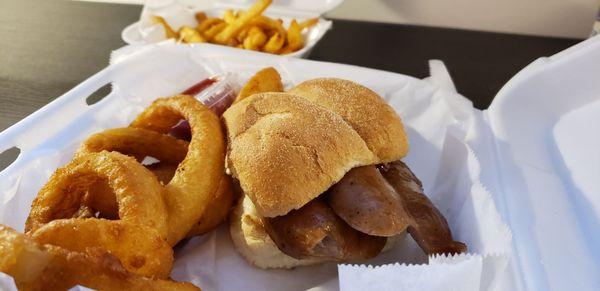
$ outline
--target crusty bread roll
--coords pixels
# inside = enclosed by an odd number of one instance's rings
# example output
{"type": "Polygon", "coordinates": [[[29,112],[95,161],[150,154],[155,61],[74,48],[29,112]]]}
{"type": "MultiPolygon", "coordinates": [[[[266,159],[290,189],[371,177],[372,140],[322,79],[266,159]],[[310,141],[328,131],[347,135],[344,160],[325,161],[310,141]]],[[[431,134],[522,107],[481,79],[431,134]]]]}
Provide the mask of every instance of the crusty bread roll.
{"type": "MultiPolygon", "coordinates": [[[[255,266],[263,269],[274,268],[281,268],[288,269],[296,267],[322,263],[328,261],[321,259],[305,259],[299,260],[289,256],[280,251],[274,242],[269,236],[264,228],[261,217],[251,200],[247,196],[243,195],[231,213],[230,218],[230,234],[236,250],[249,262],[255,266]]],[[[386,251],[392,248],[407,233],[405,232],[396,236],[388,237],[386,244],[382,252],[386,251]]]]}
{"type": "Polygon", "coordinates": [[[360,136],[338,115],[322,107],[317,106],[302,98],[285,93],[261,93],[247,98],[228,109],[223,115],[228,132],[229,140],[227,159],[229,169],[234,177],[238,179],[243,192],[251,198],[260,214],[265,217],[273,217],[283,215],[294,209],[298,209],[318,196],[343,177],[346,172],[355,167],[377,163],[379,161],[368,148],[360,136]]]}
{"type": "Polygon", "coordinates": [[[333,78],[319,78],[302,82],[288,91],[289,93],[300,96],[316,104],[323,106],[341,116],[347,123],[351,125],[364,140],[369,148],[379,159],[378,163],[392,162],[405,156],[408,151],[408,141],[401,120],[392,107],[376,93],[364,86],[348,80],[333,78]]]}
{"type": "MultiPolygon", "coordinates": [[[[400,119],[389,105],[374,92],[356,83],[339,79],[317,79],[302,83],[287,93],[263,93],[252,95],[231,106],[223,115],[228,137],[227,171],[238,180],[244,195],[231,215],[230,231],[236,249],[251,263],[262,268],[286,268],[323,262],[317,259],[298,260],[281,252],[266,232],[262,223],[262,218],[284,215],[303,206],[320,195],[337,182],[352,168],[398,160],[405,156],[408,150],[407,138],[400,119]]],[[[386,250],[396,240],[389,238],[386,250]]]]}
{"type": "Polygon", "coordinates": [[[262,222],[263,218],[259,215],[251,200],[245,195],[243,195],[232,212],[230,219],[230,232],[232,240],[237,251],[249,262],[255,266],[261,268],[290,268],[323,262],[322,260],[314,259],[299,260],[289,256],[281,252],[265,230],[262,222]]]}

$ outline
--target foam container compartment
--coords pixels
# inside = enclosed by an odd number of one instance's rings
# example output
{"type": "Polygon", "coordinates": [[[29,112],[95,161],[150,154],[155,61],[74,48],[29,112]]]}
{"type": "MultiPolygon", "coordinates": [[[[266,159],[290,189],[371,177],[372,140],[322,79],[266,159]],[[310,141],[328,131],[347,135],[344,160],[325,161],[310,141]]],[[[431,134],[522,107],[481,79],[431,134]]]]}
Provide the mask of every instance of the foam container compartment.
{"type": "MultiPolygon", "coordinates": [[[[600,172],[600,165],[587,163],[586,159],[572,153],[579,143],[598,162],[597,132],[585,132],[581,122],[595,122],[600,110],[596,103],[600,96],[600,36],[583,42],[554,56],[538,59],[511,79],[498,94],[488,110],[476,110],[467,99],[455,92],[451,81],[441,62],[431,61],[431,77],[423,80],[393,73],[351,66],[255,53],[232,48],[207,45],[185,46],[169,43],[126,47],[114,52],[111,65],[23,120],[0,133],[0,153],[14,146],[22,150],[17,159],[0,173],[0,222],[21,231],[31,203],[37,192],[56,168],[68,162],[81,141],[91,134],[108,128],[125,126],[156,97],[173,95],[210,76],[232,74],[241,83],[264,66],[274,66],[282,75],[286,88],[305,80],[323,76],[350,79],[371,88],[385,98],[404,120],[411,148],[405,161],[422,180],[427,194],[446,217],[456,239],[469,245],[469,254],[448,257],[423,255],[409,237],[390,251],[360,265],[337,265],[333,263],[290,270],[260,270],[249,265],[232,249],[226,225],[200,238],[193,239],[176,251],[173,279],[191,281],[206,290],[373,290],[587,290],[599,290],[600,226],[597,204],[596,177],[587,177],[586,172],[600,172]],[[99,102],[88,106],[85,101],[90,94],[111,82],[112,92],[99,102]]],[[[0,273],[0,287],[10,289],[10,278],[0,273]]]]}
{"type": "MultiPolygon", "coordinates": [[[[145,44],[161,42],[166,40],[162,26],[154,24],[150,21],[150,16],[154,15],[163,16],[176,31],[181,25],[197,26],[194,17],[195,12],[202,11],[213,17],[222,17],[225,9],[247,9],[255,1],[247,0],[194,1],[176,0],[152,0],[145,3],[139,21],[129,25],[122,32],[122,39],[128,44],[145,44]]],[[[313,0],[302,1],[286,0],[275,0],[263,14],[270,17],[282,19],[286,28],[292,19],[300,21],[311,18],[319,17],[318,24],[302,32],[305,46],[297,51],[285,56],[306,58],[311,50],[332,26],[332,22],[321,17],[321,15],[339,5],[344,0],[327,0],[323,1],[313,0]]],[[[201,44],[181,44],[179,45],[200,46],[207,45],[221,47],[213,44],[203,43],[201,44]]]]}

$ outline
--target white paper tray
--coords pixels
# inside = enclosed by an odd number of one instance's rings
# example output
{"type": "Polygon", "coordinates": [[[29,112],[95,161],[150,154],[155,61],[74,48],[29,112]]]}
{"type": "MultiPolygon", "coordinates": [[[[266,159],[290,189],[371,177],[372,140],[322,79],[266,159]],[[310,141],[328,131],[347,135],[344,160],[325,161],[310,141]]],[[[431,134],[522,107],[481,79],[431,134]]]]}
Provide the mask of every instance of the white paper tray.
{"type": "MultiPolygon", "coordinates": [[[[113,56],[113,64],[38,111],[0,134],[0,152],[14,146],[22,149],[18,159],[0,174],[0,222],[21,230],[32,199],[56,167],[69,161],[80,141],[90,134],[106,128],[124,126],[156,97],[175,94],[208,75],[236,71],[242,81],[259,68],[271,65],[280,70],[287,86],[315,77],[332,76],[354,80],[376,90],[397,110],[407,126],[411,147],[407,162],[423,181],[427,192],[447,218],[456,237],[469,245],[470,255],[453,258],[429,258],[429,265],[388,265],[378,268],[326,265],[286,271],[262,271],[250,267],[231,249],[226,230],[221,229],[189,244],[178,252],[173,275],[177,279],[191,280],[206,290],[266,289],[271,290],[333,289],[355,290],[376,288],[386,290],[391,286],[408,290],[433,290],[437,287],[447,290],[564,290],[567,286],[581,290],[595,290],[598,285],[598,257],[592,247],[596,236],[583,230],[598,230],[598,221],[578,210],[577,200],[566,186],[572,179],[556,166],[563,159],[553,148],[552,128],[562,114],[597,99],[600,95],[600,85],[596,80],[600,73],[600,38],[595,38],[550,58],[536,61],[507,84],[487,111],[475,110],[467,99],[452,92],[445,79],[435,75],[428,82],[397,74],[357,67],[259,54],[224,47],[163,44],[122,49],[113,56]],[[113,85],[113,93],[92,106],[85,105],[85,98],[110,81],[113,85]],[[515,235],[513,241],[500,216],[509,224],[515,235]]],[[[408,241],[390,253],[385,254],[367,263],[379,265],[401,261],[421,263],[423,259],[408,241]]]]}

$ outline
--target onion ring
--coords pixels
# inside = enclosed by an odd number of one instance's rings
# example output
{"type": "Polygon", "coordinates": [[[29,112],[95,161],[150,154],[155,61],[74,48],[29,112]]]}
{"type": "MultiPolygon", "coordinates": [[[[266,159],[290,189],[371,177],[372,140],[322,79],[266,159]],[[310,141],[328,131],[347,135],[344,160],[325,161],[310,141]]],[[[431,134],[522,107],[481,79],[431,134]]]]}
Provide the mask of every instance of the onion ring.
{"type": "MultiPolygon", "coordinates": [[[[153,172],[161,183],[166,184],[170,181],[179,163],[184,159],[188,148],[188,142],[178,139],[174,137],[153,131],[140,128],[120,128],[110,129],[92,135],[82,143],[74,156],[77,157],[92,153],[104,151],[115,151],[135,158],[140,163],[148,156],[159,159],[160,163],[148,165],[147,168],[153,172]]],[[[100,217],[110,219],[114,219],[118,218],[118,207],[114,193],[111,188],[99,184],[89,188],[89,194],[85,196],[85,205],[89,206],[100,213],[100,217]]]]}
{"type": "Polygon", "coordinates": [[[75,252],[51,245],[41,245],[29,237],[19,233],[8,227],[0,225],[0,271],[12,276],[19,290],[66,290],[75,286],[80,285],[100,290],[200,290],[189,283],[183,283],[166,280],[151,279],[130,273],[124,269],[118,259],[107,252],[96,248],[90,248],[83,252],[75,252]]]}
{"type": "MultiPolygon", "coordinates": [[[[140,163],[147,155],[156,158],[161,162],[145,166],[155,174],[161,183],[167,185],[175,175],[177,167],[185,158],[188,147],[188,142],[154,131],[142,128],[129,127],[125,128],[110,129],[90,136],[81,146],[76,155],[84,155],[90,152],[97,152],[102,150],[115,151],[135,157],[140,163]]],[[[199,219],[196,225],[184,237],[191,237],[203,234],[215,228],[226,218],[233,201],[230,177],[223,173],[217,191],[213,193],[213,198],[208,202],[209,206],[199,219]]],[[[106,202],[115,200],[113,192],[100,189],[89,195],[91,201],[88,205],[95,205],[94,209],[101,209],[102,217],[114,217],[117,208],[115,203],[106,202]]]]}
{"type": "Polygon", "coordinates": [[[173,177],[177,169],[178,164],[171,164],[160,162],[152,164],[146,166],[146,168],[150,170],[157,178],[160,182],[164,185],[169,183],[173,177]]]}
{"type": "Polygon", "coordinates": [[[98,248],[106,250],[119,259],[125,268],[130,272],[150,277],[161,278],[167,278],[170,274],[173,261],[173,251],[163,238],[154,231],[146,227],[117,220],[91,219],[59,219],[46,224],[32,233],[31,237],[39,243],[55,245],[75,252],[84,252],[89,248],[98,248]]]}
{"type": "Polygon", "coordinates": [[[166,134],[182,119],[188,120],[192,134],[186,157],[179,165],[175,174],[170,182],[165,187],[166,191],[165,200],[169,214],[168,219],[168,231],[167,240],[171,246],[181,241],[208,209],[209,202],[216,193],[224,173],[225,142],[219,119],[211,110],[193,97],[186,95],[179,95],[174,97],[157,99],[133,121],[130,127],[146,129],[166,134]]]}
{"type": "Polygon", "coordinates": [[[147,276],[165,277],[170,273],[173,259],[170,247],[165,241],[168,232],[167,219],[167,211],[162,195],[162,187],[154,175],[132,158],[116,152],[91,153],[77,157],[67,165],[58,169],[40,191],[32,204],[31,211],[25,225],[26,231],[35,237],[38,230],[42,231],[39,236],[41,240],[47,239],[54,244],[79,248],[74,242],[69,242],[73,237],[82,238],[87,234],[91,240],[99,239],[91,245],[102,246],[122,260],[128,271],[147,276]],[[55,220],[71,218],[78,213],[91,185],[97,183],[102,180],[113,190],[118,206],[118,215],[120,220],[103,221],[98,219],[71,219],[65,222],[46,225],[55,220]],[[142,248],[140,254],[136,253],[134,259],[130,256],[126,256],[123,247],[118,240],[113,243],[97,238],[104,231],[111,231],[115,233],[105,235],[123,239],[123,232],[134,234],[156,244],[150,248],[142,248]],[[69,235],[51,236],[49,229],[66,230],[69,235]]]}
{"type": "Polygon", "coordinates": [[[161,235],[165,235],[167,231],[167,212],[163,203],[160,183],[149,171],[130,157],[114,152],[102,152],[98,153],[92,153],[75,159],[65,166],[58,169],[40,191],[33,201],[30,214],[26,221],[25,228],[27,232],[35,230],[55,219],[70,218],[78,209],[83,195],[87,187],[99,180],[105,180],[115,192],[119,206],[119,216],[122,221],[143,225],[155,230],[161,235]]]}
{"type": "Polygon", "coordinates": [[[199,218],[198,223],[193,226],[186,236],[188,238],[204,234],[214,229],[222,223],[226,219],[235,199],[234,196],[231,179],[228,175],[222,175],[219,187],[209,206],[211,208],[204,212],[202,216],[199,218]]]}
{"type": "MultiPolygon", "coordinates": [[[[189,238],[207,233],[217,227],[226,219],[234,200],[234,196],[231,179],[228,175],[222,175],[219,187],[217,191],[209,204],[209,209],[204,212],[202,216],[189,232],[187,233],[186,238],[189,238]]],[[[162,163],[157,163],[146,166],[150,171],[152,171],[163,184],[167,184],[171,180],[175,173],[177,165],[166,164],[162,163]]]]}
{"type": "Polygon", "coordinates": [[[188,148],[187,142],[168,135],[163,134],[150,130],[139,128],[126,127],[122,128],[109,129],[99,133],[94,134],[84,141],[76,153],[76,157],[85,154],[92,152],[99,152],[103,150],[110,151],[116,151],[126,155],[133,156],[140,162],[147,156],[152,156],[163,162],[171,164],[178,164],[184,159],[188,148]]]}

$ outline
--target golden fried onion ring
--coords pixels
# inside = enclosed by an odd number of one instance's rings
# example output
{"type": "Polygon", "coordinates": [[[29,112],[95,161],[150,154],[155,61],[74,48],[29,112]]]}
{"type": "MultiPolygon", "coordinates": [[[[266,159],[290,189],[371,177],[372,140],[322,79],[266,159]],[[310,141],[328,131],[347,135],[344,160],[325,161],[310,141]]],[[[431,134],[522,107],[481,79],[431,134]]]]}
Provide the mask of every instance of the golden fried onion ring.
{"type": "Polygon", "coordinates": [[[162,187],[154,175],[134,159],[116,152],[103,152],[80,156],[56,171],[40,191],[32,204],[31,211],[25,226],[26,231],[43,241],[68,248],[72,247],[78,250],[85,250],[84,246],[73,242],[78,239],[90,242],[90,246],[101,247],[114,254],[121,260],[128,271],[147,276],[166,277],[170,272],[173,260],[171,247],[164,241],[168,232],[167,219],[167,211],[163,198],[162,187]],[[120,220],[105,221],[97,219],[81,219],[73,218],[79,211],[91,185],[99,181],[105,182],[114,193],[118,206],[118,215],[120,220]],[[151,243],[145,244],[134,241],[135,237],[142,238],[151,243]],[[135,253],[126,247],[135,245],[138,249],[135,253]],[[51,221],[68,218],[68,220],[49,224],[51,221]],[[108,236],[119,240],[111,242],[108,236]],[[57,234],[63,230],[65,235],[57,234]],[[132,233],[134,237],[128,237],[132,233]],[[113,232],[108,234],[103,232],[113,232]]]}
{"type": "Polygon", "coordinates": [[[100,152],[78,157],[65,166],[57,170],[39,192],[37,197],[33,201],[30,213],[25,225],[26,232],[33,231],[55,219],[70,218],[79,208],[87,187],[98,180],[104,180],[114,192],[119,206],[119,217],[123,221],[146,226],[153,229],[161,235],[165,235],[167,231],[167,211],[163,202],[160,184],[154,175],[130,157],[114,152],[100,152]]]}
{"type": "MultiPolygon", "coordinates": [[[[228,175],[224,174],[221,178],[218,189],[209,203],[208,209],[204,212],[197,222],[187,234],[186,238],[202,235],[216,228],[226,219],[234,200],[234,196],[231,179],[228,175]]],[[[163,184],[169,184],[176,171],[177,165],[159,163],[146,166],[150,171],[152,171],[163,184]]]]}
{"type": "MultiPolygon", "coordinates": [[[[234,195],[232,187],[231,177],[225,174],[221,178],[218,189],[209,203],[209,208],[202,215],[197,222],[187,234],[185,238],[189,238],[207,233],[217,227],[226,219],[234,200],[234,195]]],[[[175,173],[177,165],[159,163],[146,166],[149,170],[151,170],[163,184],[168,184],[171,180],[175,173]]]]}
{"type": "MultiPolygon", "coordinates": [[[[178,139],[174,137],[153,131],[140,128],[131,128],[120,128],[110,129],[92,135],[82,143],[75,155],[75,157],[83,156],[87,154],[104,151],[115,151],[126,155],[135,157],[137,161],[141,163],[147,156],[151,156],[160,160],[159,163],[148,165],[147,168],[153,172],[161,183],[166,184],[170,181],[178,165],[185,157],[188,147],[188,142],[178,139]]],[[[103,185],[95,185],[89,189],[90,194],[86,196],[85,205],[89,206],[94,211],[98,211],[100,217],[112,219],[118,218],[118,206],[113,191],[108,187],[103,187],[103,185]]]]}
{"type": "Polygon", "coordinates": [[[124,267],[131,272],[149,277],[166,278],[170,275],[173,259],[173,251],[164,238],[148,227],[117,220],[93,219],[58,219],[45,225],[35,231],[31,235],[38,243],[55,245],[75,252],[84,252],[89,248],[98,248],[106,250],[119,259],[124,267]]]}
{"type": "Polygon", "coordinates": [[[190,125],[192,135],[186,156],[179,165],[175,174],[170,182],[165,187],[167,192],[164,198],[168,209],[168,231],[167,240],[172,246],[185,237],[207,209],[209,203],[217,192],[224,170],[225,142],[219,119],[210,109],[191,96],[185,95],[179,95],[174,97],[157,99],[143,112],[134,120],[130,127],[147,129],[166,134],[182,119],[187,120],[190,125]]]}
{"type": "Polygon", "coordinates": [[[210,209],[206,210],[198,220],[198,221],[187,234],[186,237],[189,238],[195,236],[204,234],[214,229],[222,223],[226,219],[234,201],[234,193],[233,193],[231,177],[225,174],[221,178],[218,189],[215,193],[209,205],[210,209]]]}
{"type": "Polygon", "coordinates": [[[183,283],[166,280],[152,279],[133,274],[125,270],[117,258],[105,251],[95,248],[90,248],[83,252],[75,252],[51,245],[42,245],[8,227],[0,225],[0,271],[12,276],[19,290],[66,290],[78,285],[101,290],[198,290],[200,289],[189,283],[183,283]]]}
{"type": "MultiPolygon", "coordinates": [[[[165,134],[142,128],[122,128],[110,129],[93,135],[83,142],[75,156],[84,155],[91,152],[98,152],[103,150],[116,151],[134,157],[140,162],[149,155],[161,161],[160,162],[145,166],[156,175],[159,181],[165,185],[171,181],[179,164],[184,160],[188,147],[188,142],[176,138],[165,134]]],[[[209,203],[209,207],[185,237],[191,237],[203,234],[215,228],[226,218],[233,201],[231,178],[223,173],[217,190],[209,203]]],[[[115,201],[114,195],[109,191],[97,187],[89,197],[89,204],[95,210],[100,211],[103,217],[110,218],[116,216],[117,205],[108,201],[115,201]]]]}
{"type": "Polygon", "coordinates": [[[189,143],[171,136],[154,131],[141,128],[126,127],[122,128],[109,129],[91,136],[83,142],[76,154],[77,157],[91,152],[110,151],[116,151],[126,155],[135,157],[138,162],[142,162],[145,157],[150,156],[158,159],[163,163],[177,165],[185,158],[189,143]]]}

